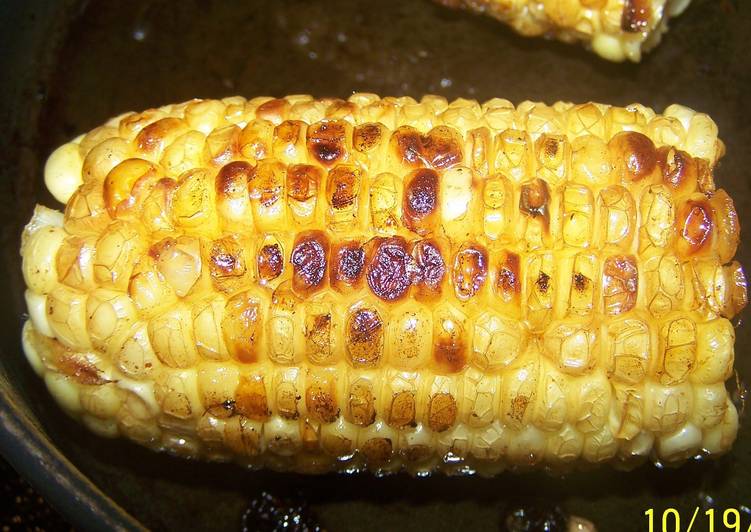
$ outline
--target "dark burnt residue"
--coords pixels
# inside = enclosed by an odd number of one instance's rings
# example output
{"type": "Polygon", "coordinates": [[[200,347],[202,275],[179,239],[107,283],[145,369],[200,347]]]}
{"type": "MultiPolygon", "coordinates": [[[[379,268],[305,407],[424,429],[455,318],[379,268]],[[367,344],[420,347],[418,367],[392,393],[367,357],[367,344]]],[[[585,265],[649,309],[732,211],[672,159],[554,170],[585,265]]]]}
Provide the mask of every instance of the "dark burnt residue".
{"type": "Polygon", "coordinates": [[[326,166],[331,166],[346,157],[346,136],[347,130],[345,121],[332,120],[319,122],[310,126],[307,132],[307,144],[309,152],[317,161],[326,166]]]}
{"type": "Polygon", "coordinates": [[[331,279],[331,283],[334,288],[339,289],[342,284],[352,287],[358,285],[362,277],[365,259],[365,252],[359,242],[355,241],[350,241],[336,245],[332,254],[331,279]]]}
{"type": "Polygon", "coordinates": [[[420,169],[415,171],[406,178],[403,197],[403,222],[407,228],[421,235],[425,235],[432,230],[435,222],[433,214],[437,211],[439,190],[439,175],[432,169],[420,169]]]}
{"type": "Polygon", "coordinates": [[[419,241],[413,245],[412,253],[416,267],[416,273],[414,281],[418,288],[418,296],[435,296],[440,295],[441,287],[445,274],[446,270],[445,262],[443,258],[438,244],[433,239],[428,239],[419,241]]]}
{"type": "Polygon", "coordinates": [[[636,33],[647,31],[649,26],[649,22],[651,18],[651,4],[652,0],[625,0],[621,21],[621,27],[625,32],[636,33]]]}
{"type": "Polygon", "coordinates": [[[401,237],[392,237],[390,238],[376,238],[371,243],[374,251],[367,267],[366,278],[371,291],[379,298],[386,301],[394,301],[404,297],[412,282],[415,269],[411,255],[408,253],[406,241],[401,237]]]}
{"type": "Polygon", "coordinates": [[[293,287],[296,292],[305,295],[312,292],[321,287],[326,273],[329,244],[326,235],[320,231],[309,231],[297,235],[291,255],[290,261],[293,266],[293,287]]]}
{"type": "Polygon", "coordinates": [[[504,301],[508,302],[519,297],[521,291],[520,274],[520,260],[519,255],[515,253],[507,252],[501,260],[499,267],[499,271],[496,283],[497,290],[504,301]]]}
{"type": "Polygon", "coordinates": [[[550,276],[544,272],[540,271],[539,275],[535,282],[536,286],[540,293],[545,294],[548,292],[550,285],[550,276]]]}
{"type": "Polygon", "coordinates": [[[574,288],[579,292],[584,292],[587,288],[591,280],[579,272],[575,272],[572,278],[574,288]]]}

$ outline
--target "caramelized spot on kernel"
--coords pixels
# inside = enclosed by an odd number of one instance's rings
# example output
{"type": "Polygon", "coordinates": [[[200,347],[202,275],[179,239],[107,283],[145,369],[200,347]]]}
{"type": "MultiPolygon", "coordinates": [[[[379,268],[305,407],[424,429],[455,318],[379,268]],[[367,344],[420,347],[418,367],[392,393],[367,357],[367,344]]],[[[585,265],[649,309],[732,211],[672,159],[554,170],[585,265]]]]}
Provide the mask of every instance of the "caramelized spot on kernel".
{"type": "Polygon", "coordinates": [[[295,200],[302,202],[306,201],[316,196],[319,184],[322,178],[322,170],[318,167],[310,165],[298,164],[300,165],[290,165],[287,170],[287,188],[289,197],[295,200]]]}
{"type": "Polygon", "coordinates": [[[308,231],[298,235],[292,252],[290,261],[293,266],[293,288],[300,294],[307,294],[316,290],[322,285],[326,271],[329,244],[326,235],[320,231],[308,231]]]}
{"type": "Polygon", "coordinates": [[[455,130],[447,126],[439,126],[434,128],[426,135],[422,136],[418,130],[410,126],[402,126],[393,133],[392,143],[395,147],[397,155],[402,161],[414,166],[429,166],[436,168],[445,169],[460,163],[462,159],[462,139],[455,130]]]}
{"type": "Polygon", "coordinates": [[[614,150],[614,154],[616,161],[616,168],[621,173],[630,181],[639,181],[652,173],[657,165],[657,154],[654,144],[651,139],[644,134],[632,131],[624,131],[617,134],[611,139],[609,144],[614,150]]]}
{"type": "Polygon", "coordinates": [[[265,421],[271,413],[268,407],[267,397],[263,376],[242,376],[236,389],[235,396],[234,408],[237,413],[251,419],[258,421],[265,421]]]}
{"type": "Polygon", "coordinates": [[[96,366],[81,355],[72,353],[67,353],[57,358],[57,365],[59,370],[65,375],[72,378],[78,383],[84,385],[101,385],[111,381],[104,377],[96,366]]]}
{"type": "Polygon", "coordinates": [[[449,393],[437,393],[431,397],[428,409],[428,424],[431,429],[436,432],[442,432],[452,427],[455,423],[458,409],[455,398],[449,393]]]}
{"type": "Polygon", "coordinates": [[[227,301],[222,322],[222,328],[226,344],[231,356],[236,360],[242,363],[255,363],[258,359],[258,343],[262,328],[262,319],[259,302],[247,293],[240,293],[227,301]]]}
{"type": "Polygon", "coordinates": [[[392,399],[388,422],[391,425],[397,428],[401,428],[407,426],[416,426],[416,422],[415,418],[416,412],[414,393],[410,391],[401,391],[394,394],[392,399]]]}
{"type": "Polygon", "coordinates": [[[544,294],[548,291],[550,284],[550,276],[544,272],[540,271],[537,279],[535,283],[540,293],[544,294]]]}
{"type": "Polygon", "coordinates": [[[549,191],[546,181],[536,178],[522,185],[519,204],[520,211],[531,218],[539,218],[542,220],[546,230],[548,230],[550,221],[549,207],[550,197],[549,191]]]}
{"type": "Polygon", "coordinates": [[[475,243],[465,243],[461,247],[454,260],[453,271],[453,282],[457,298],[462,301],[466,301],[475,295],[482,287],[485,282],[487,275],[487,250],[482,246],[475,243]]]}
{"type": "Polygon", "coordinates": [[[347,347],[352,364],[356,367],[373,367],[377,365],[381,357],[383,346],[383,323],[381,317],[375,309],[367,308],[356,309],[350,316],[347,325],[347,347]]]}
{"type": "Polygon", "coordinates": [[[663,183],[674,190],[679,190],[685,187],[692,189],[696,185],[698,177],[698,166],[695,160],[687,153],[672,147],[664,146],[658,149],[657,156],[657,161],[663,177],[663,183]]]}
{"type": "Polygon", "coordinates": [[[277,244],[270,244],[262,247],[259,251],[257,258],[257,264],[259,276],[262,280],[269,281],[274,279],[280,275],[283,269],[284,259],[280,246],[277,244]]]}
{"type": "Polygon", "coordinates": [[[423,296],[436,295],[440,295],[440,288],[444,278],[446,267],[437,244],[431,240],[422,240],[413,245],[413,254],[416,267],[415,284],[417,284],[419,293],[423,296]]]}
{"type": "Polygon", "coordinates": [[[275,138],[285,144],[294,144],[300,136],[300,131],[305,122],[294,120],[285,120],[275,128],[274,133],[275,138]]]}
{"type": "Polygon", "coordinates": [[[584,292],[589,284],[590,280],[580,272],[576,272],[573,276],[573,284],[575,289],[580,292],[584,292]]]}
{"type": "Polygon", "coordinates": [[[345,166],[339,166],[330,171],[328,176],[327,189],[332,207],[336,209],[343,209],[354,204],[359,191],[358,175],[352,169],[345,166]]]}
{"type": "Polygon", "coordinates": [[[687,255],[695,254],[700,251],[711,241],[711,237],[713,225],[712,214],[712,208],[706,201],[702,200],[696,201],[690,200],[683,206],[679,220],[683,221],[680,227],[680,232],[681,236],[687,245],[687,255]]]}
{"type": "Polygon", "coordinates": [[[256,117],[265,119],[275,123],[280,122],[289,107],[289,103],[284,99],[272,99],[259,106],[256,111],[256,117]]]}
{"type": "Polygon", "coordinates": [[[516,297],[520,294],[521,288],[519,281],[520,261],[518,254],[514,253],[506,253],[504,259],[501,263],[497,280],[496,285],[503,299],[507,302],[516,297]]]}
{"type": "Polygon", "coordinates": [[[307,143],[308,149],[312,156],[322,164],[328,166],[332,165],[341,159],[346,155],[346,123],[342,121],[323,121],[312,125],[308,128],[307,137],[307,143]]]}
{"type": "Polygon", "coordinates": [[[142,129],[136,137],[136,144],[139,151],[144,152],[152,152],[161,148],[165,138],[171,130],[175,130],[183,127],[184,125],[181,119],[168,117],[159,120],[150,124],[142,129]]]}
{"type": "Polygon", "coordinates": [[[432,169],[420,169],[415,171],[406,178],[403,199],[403,220],[407,228],[421,235],[431,232],[434,224],[431,216],[436,210],[438,204],[439,184],[439,175],[432,169]]]}
{"type": "Polygon", "coordinates": [[[511,410],[509,413],[510,417],[518,422],[521,422],[523,418],[527,408],[530,402],[530,398],[526,396],[522,395],[518,395],[513,398],[511,405],[511,410]]]}
{"type": "Polygon", "coordinates": [[[242,193],[247,193],[247,184],[253,172],[253,166],[247,162],[241,161],[234,161],[223,166],[219,171],[216,177],[215,184],[217,195],[234,197],[242,193]]]}
{"type": "Polygon", "coordinates": [[[308,410],[312,417],[317,420],[324,423],[330,423],[335,421],[339,416],[340,410],[337,405],[333,390],[329,385],[327,390],[322,383],[314,383],[308,387],[306,395],[306,402],[308,410]]]}
{"type": "Polygon", "coordinates": [[[456,373],[462,370],[466,364],[466,332],[464,326],[460,322],[453,318],[447,316],[438,319],[434,333],[434,348],[433,355],[434,359],[441,371],[449,373],[456,373]]]}
{"type": "Polygon", "coordinates": [[[618,315],[629,311],[635,307],[638,288],[638,272],[635,257],[628,255],[616,255],[606,259],[603,271],[603,284],[602,288],[605,305],[605,310],[608,315],[618,315]]]}
{"type": "Polygon", "coordinates": [[[209,254],[209,267],[211,276],[215,278],[241,276],[245,273],[246,269],[241,247],[232,236],[213,241],[211,247],[209,254]]]}
{"type": "Polygon", "coordinates": [[[404,296],[412,283],[414,268],[412,257],[407,253],[405,240],[401,237],[393,237],[389,238],[374,238],[375,251],[368,265],[366,275],[369,287],[376,296],[385,301],[394,301],[404,296]]]}
{"type": "Polygon", "coordinates": [[[367,152],[373,149],[378,143],[382,137],[383,133],[383,126],[377,123],[368,123],[356,127],[354,130],[353,139],[353,143],[356,150],[362,152],[367,152]]]}
{"type": "Polygon", "coordinates": [[[625,32],[634,33],[642,32],[647,30],[651,16],[651,0],[625,0],[621,21],[621,27],[625,32]]]}
{"type": "Polygon", "coordinates": [[[546,137],[544,141],[543,151],[547,159],[551,159],[555,158],[558,152],[560,144],[559,140],[554,137],[546,137]]]}
{"type": "Polygon", "coordinates": [[[331,275],[331,283],[336,289],[343,284],[352,287],[357,285],[361,279],[364,266],[365,253],[359,242],[353,241],[342,243],[335,247],[334,258],[332,262],[331,275]]]}

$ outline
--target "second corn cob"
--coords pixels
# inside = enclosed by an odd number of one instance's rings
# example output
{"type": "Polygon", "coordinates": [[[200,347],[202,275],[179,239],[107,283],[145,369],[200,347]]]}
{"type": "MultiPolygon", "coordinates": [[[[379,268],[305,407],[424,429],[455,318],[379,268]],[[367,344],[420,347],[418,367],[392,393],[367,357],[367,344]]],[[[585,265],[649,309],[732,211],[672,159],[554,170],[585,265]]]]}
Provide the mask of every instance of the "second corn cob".
{"type": "Polygon", "coordinates": [[[656,46],[667,29],[668,19],[680,14],[689,4],[691,0],[435,0],[442,4],[453,7],[462,7],[481,13],[485,13],[507,24],[523,36],[549,36],[565,42],[582,42],[600,56],[610,61],[629,61],[639,62],[643,53],[656,46]]]}
{"type": "Polygon", "coordinates": [[[677,105],[660,114],[639,105],[621,108],[597,104],[478,102],[427,96],[420,101],[355,94],[347,101],[291,97],[195,101],[122,116],[60,148],[51,157],[45,174],[50,191],[66,205],[65,214],[39,207],[23,235],[22,254],[30,318],[23,332],[27,355],[61,405],[95,431],[186,455],[310,472],[358,469],[494,473],[504,468],[611,462],[629,467],[649,458],[675,463],[701,452],[712,455],[728,451],[737,432],[737,413],[723,385],[732,372],[734,333],[730,320],[746,303],[745,276],[733,258],[740,233],[731,198],[715,187],[712,170],[724,149],[711,119],[677,105]]]}

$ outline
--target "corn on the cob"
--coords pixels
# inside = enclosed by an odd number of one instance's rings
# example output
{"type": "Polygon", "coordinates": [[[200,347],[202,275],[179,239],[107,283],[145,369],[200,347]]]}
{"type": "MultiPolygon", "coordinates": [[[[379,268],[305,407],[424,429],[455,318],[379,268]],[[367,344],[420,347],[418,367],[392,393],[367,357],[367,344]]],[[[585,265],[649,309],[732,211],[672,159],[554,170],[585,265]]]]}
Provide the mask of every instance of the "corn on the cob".
{"type": "Polygon", "coordinates": [[[336,470],[496,472],[504,468],[610,462],[629,468],[649,458],[674,463],[701,453],[715,455],[728,451],[737,433],[737,412],[723,385],[733,371],[734,331],[729,320],[746,304],[746,280],[739,264],[732,261],[740,234],[732,199],[714,186],[713,167],[725,150],[710,117],[673,104],[662,115],[640,105],[619,108],[599,104],[479,102],[427,96],[420,101],[355,94],[346,101],[308,97],[201,100],[120,116],[53,152],[46,168],[46,185],[65,206],[65,214],[39,206],[25,230],[21,248],[30,319],[22,332],[26,355],[62,407],[100,435],[125,436],[147,446],[189,456],[309,472],[336,470]]]}
{"type": "Polygon", "coordinates": [[[518,33],[525,36],[548,36],[568,43],[582,42],[600,56],[611,61],[640,61],[642,54],[656,46],[667,29],[669,19],[682,13],[691,0],[435,0],[440,3],[455,8],[465,8],[481,13],[486,13],[510,26],[518,33]]]}

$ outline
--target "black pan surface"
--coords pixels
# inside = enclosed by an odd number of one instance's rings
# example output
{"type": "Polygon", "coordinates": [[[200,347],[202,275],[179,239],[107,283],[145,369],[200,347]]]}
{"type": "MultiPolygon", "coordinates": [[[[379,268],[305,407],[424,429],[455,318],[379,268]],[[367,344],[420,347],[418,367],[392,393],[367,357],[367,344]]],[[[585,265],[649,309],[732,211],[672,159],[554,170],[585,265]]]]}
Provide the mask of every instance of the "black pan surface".
{"type": "MultiPolygon", "coordinates": [[[[739,508],[751,505],[751,421],[745,415],[734,452],[721,460],[662,470],[649,465],[628,474],[604,468],[555,478],[544,474],[505,474],[495,479],[435,477],[417,480],[404,475],[381,479],[367,475],[311,477],[247,471],[231,465],[195,463],[155,454],[128,443],[95,437],[61,413],[26,363],[18,343],[24,307],[17,238],[36,201],[55,205],[42,183],[42,164],[52,148],[120,113],[198,97],[281,95],[294,93],[346,97],[354,90],[419,97],[425,93],[482,99],[595,101],[624,105],[637,101],[660,110],[676,101],[712,115],[728,149],[715,177],[735,200],[746,233],[751,230],[751,133],[748,94],[751,89],[751,56],[748,52],[751,2],[740,0],[695,0],[683,16],[675,20],[664,42],[639,65],[607,63],[578,48],[547,41],[522,39],[490,19],[444,9],[425,0],[279,0],[273,1],[165,0],[26,2],[12,0],[0,4],[0,83],[2,134],[0,181],[3,262],[1,280],[5,301],[0,310],[5,332],[0,347],[0,444],[5,455],[80,528],[147,527],[157,530],[238,529],[242,510],[260,489],[306,497],[329,530],[498,529],[502,512],[511,505],[543,500],[595,521],[600,530],[645,530],[645,509],[678,508],[685,527],[696,507],[739,508]]],[[[742,379],[751,380],[751,327],[739,325],[735,364],[742,379]]],[[[744,236],[738,259],[751,268],[751,247],[744,236]]]]}

